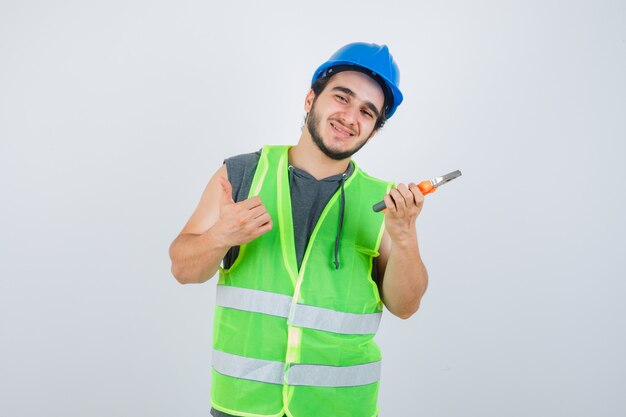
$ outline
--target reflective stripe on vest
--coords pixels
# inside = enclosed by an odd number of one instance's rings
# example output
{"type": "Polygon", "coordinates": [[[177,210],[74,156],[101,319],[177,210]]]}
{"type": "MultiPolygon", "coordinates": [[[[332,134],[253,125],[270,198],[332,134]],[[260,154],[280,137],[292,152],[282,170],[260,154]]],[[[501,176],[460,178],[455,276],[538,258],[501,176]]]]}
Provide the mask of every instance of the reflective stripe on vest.
{"type": "Polygon", "coordinates": [[[345,313],[323,308],[299,304],[297,304],[292,318],[290,319],[289,324],[296,326],[322,330],[335,333],[348,334],[372,334],[376,333],[383,313],[361,314],[345,313]]]}
{"type": "Polygon", "coordinates": [[[290,296],[262,291],[222,285],[217,285],[216,305],[246,311],[266,314],[280,317],[289,318],[288,324],[290,325],[343,334],[372,334],[376,333],[383,313],[359,314],[340,312],[329,309],[300,304],[296,304],[292,317],[289,317],[291,302],[290,296]]]}
{"type": "Polygon", "coordinates": [[[290,365],[285,375],[285,364],[281,362],[255,359],[213,350],[213,368],[221,374],[237,378],[282,385],[284,380],[287,384],[294,386],[348,387],[366,385],[377,382],[380,378],[381,368],[380,361],[360,365],[340,367],[321,365],[297,364],[290,365]]]}
{"type": "Polygon", "coordinates": [[[266,360],[254,359],[223,352],[213,349],[213,368],[221,374],[237,378],[245,379],[274,384],[283,384],[284,372],[284,363],[280,362],[266,360]]]}
{"type": "Polygon", "coordinates": [[[289,315],[292,297],[290,296],[263,291],[222,285],[217,285],[216,305],[223,307],[252,312],[260,313],[287,318],[289,315]]]}
{"type": "Polygon", "coordinates": [[[345,387],[365,385],[377,382],[380,378],[381,368],[381,361],[358,365],[341,367],[319,365],[297,364],[292,365],[286,375],[286,382],[290,385],[298,385],[330,387],[345,387]]]}

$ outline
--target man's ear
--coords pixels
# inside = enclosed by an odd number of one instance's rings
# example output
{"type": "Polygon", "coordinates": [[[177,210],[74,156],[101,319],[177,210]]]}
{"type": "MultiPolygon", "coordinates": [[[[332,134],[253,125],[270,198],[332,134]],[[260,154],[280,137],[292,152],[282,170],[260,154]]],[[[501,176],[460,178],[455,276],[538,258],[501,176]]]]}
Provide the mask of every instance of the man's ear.
{"type": "Polygon", "coordinates": [[[306,113],[309,113],[311,108],[312,108],[313,102],[315,98],[315,94],[312,89],[310,89],[306,96],[304,105],[304,109],[306,113]]]}

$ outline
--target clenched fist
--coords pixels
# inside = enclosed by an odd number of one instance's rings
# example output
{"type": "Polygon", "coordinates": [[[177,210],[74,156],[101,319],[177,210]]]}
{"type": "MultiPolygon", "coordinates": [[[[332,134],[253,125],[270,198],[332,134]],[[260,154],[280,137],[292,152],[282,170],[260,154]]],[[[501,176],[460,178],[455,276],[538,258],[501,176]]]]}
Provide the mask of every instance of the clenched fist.
{"type": "Polygon", "coordinates": [[[387,209],[385,211],[385,222],[387,231],[393,241],[411,240],[415,240],[415,226],[416,220],[422,209],[424,201],[424,197],[417,185],[411,182],[408,186],[404,184],[400,184],[395,188],[391,189],[389,193],[384,198],[387,209]]]}

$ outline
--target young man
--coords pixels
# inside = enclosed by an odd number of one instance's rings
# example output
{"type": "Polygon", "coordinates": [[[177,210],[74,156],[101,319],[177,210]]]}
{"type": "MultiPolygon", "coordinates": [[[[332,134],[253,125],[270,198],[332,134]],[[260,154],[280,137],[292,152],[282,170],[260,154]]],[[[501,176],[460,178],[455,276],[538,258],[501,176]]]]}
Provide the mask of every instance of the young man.
{"type": "Polygon", "coordinates": [[[423,196],[414,183],[398,186],[367,176],[349,157],[367,143],[401,103],[403,97],[398,87],[399,71],[386,46],[356,43],[344,46],[316,70],[303,107],[308,114],[297,146],[265,146],[260,152],[229,158],[210,180],[193,215],[170,247],[173,274],[180,283],[200,283],[209,280],[219,268],[213,340],[213,362],[211,398],[213,416],[368,417],[376,416],[381,354],[373,339],[379,323],[383,304],[396,316],[408,319],[417,309],[427,286],[427,272],[420,258],[415,223],[423,204],[423,196]],[[371,207],[383,197],[387,207],[383,214],[374,212],[371,207]]]}

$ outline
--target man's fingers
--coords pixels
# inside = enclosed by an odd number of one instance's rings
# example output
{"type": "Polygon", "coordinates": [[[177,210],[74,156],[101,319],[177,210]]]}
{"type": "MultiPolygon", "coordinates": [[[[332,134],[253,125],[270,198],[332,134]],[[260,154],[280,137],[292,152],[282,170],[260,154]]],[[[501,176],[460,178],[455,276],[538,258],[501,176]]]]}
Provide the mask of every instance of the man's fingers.
{"type": "Polygon", "coordinates": [[[266,223],[271,223],[271,218],[269,214],[267,213],[265,213],[260,216],[254,219],[255,223],[259,225],[259,227],[263,227],[261,226],[268,224],[266,223]]]}
{"type": "Polygon", "coordinates": [[[231,204],[235,202],[234,201],[232,195],[232,186],[228,180],[222,176],[219,176],[218,179],[222,188],[221,205],[231,204]]]}
{"type": "Polygon", "coordinates": [[[384,198],[385,203],[390,212],[398,216],[402,216],[414,212],[415,210],[419,210],[425,198],[415,183],[410,183],[407,185],[399,183],[396,188],[392,188],[388,194],[384,198]]]}
{"type": "Polygon", "coordinates": [[[257,231],[256,235],[259,236],[270,231],[272,229],[273,225],[273,224],[271,221],[271,220],[261,225],[257,230],[257,231]]]}
{"type": "Polygon", "coordinates": [[[394,201],[397,209],[398,214],[402,215],[404,212],[406,208],[406,203],[404,197],[398,190],[399,189],[392,189],[389,194],[394,201]]]}
{"type": "Polygon", "coordinates": [[[247,199],[239,203],[242,207],[247,209],[250,210],[254,208],[262,205],[262,202],[260,197],[256,196],[247,199]]]}
{"type": "Polygon", "coordinates": [[[271,222],[271,218],[264,205],[259,206],[252,209],[248,212],[248,216],[249,220],[254,227],[258,227],[263,225],[267,223],[267,222],[271,222]]]}
{"type": "Polygon", "coordinates": [[[399,184],[397,188],[397,189],[400,193],[404,199],[407,206],[410,204],[414,203],[414,196],[413,194],[405,184],[399,184]]]}
{"type": "Polygon", "coordinates": [[[386,194],[383,199],[384,199],[385,202],[386,208],[385,210],[389,210],[387,211],[394,213],[398,210],[397,209],[394,201],[389,194],[386,194]]]}
{"type": "Polygon", "coordinates": [[[424,200],[424,196],[418,186],[414,183],[410,183],[409,185],[409,189],[412,194],[413,194],[415,203],[419,206],[424,200]]]}
{"type": "Polygon", "coordinates": [[[247,241],[253,240],[257,237],[262,235],[271,230],[273,224],[269,215],[269,214],[265,213],[265,214],[251,221],[249,225],[250,227],[249,235],[247,241]]]}
{"type": "Polygon", "coordinates": [[[265,206],[261,204],[257,206],[250,209],[249,208],[248,214],[248,218],[251,219],[256,219],[266,213],[267,213],[267,210],[265,206]]]}

